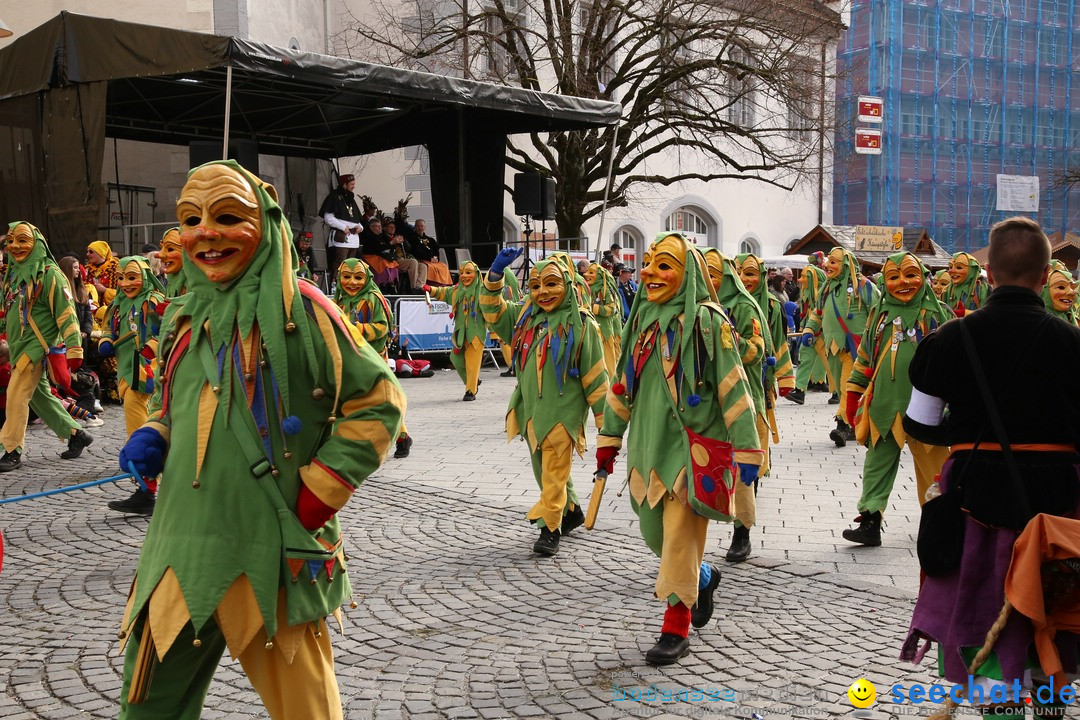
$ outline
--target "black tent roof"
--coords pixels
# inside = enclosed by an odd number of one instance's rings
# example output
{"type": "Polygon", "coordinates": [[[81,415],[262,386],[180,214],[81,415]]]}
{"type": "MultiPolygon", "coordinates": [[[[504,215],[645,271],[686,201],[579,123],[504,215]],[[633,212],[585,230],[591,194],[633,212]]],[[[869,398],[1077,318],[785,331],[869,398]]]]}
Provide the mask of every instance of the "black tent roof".
{"type": "Polygon", "coordinates": [[[331,158],[425,143],[448,114],[464,113],[468,118],[508,134],[588,128],[614,124],[621,113],[617,103],[544,93],[296,51],[230,37],[144,25],[64,12],[0,50],[0,100],[76,83],[109,81],[106,112],[106,134],[110,137],[177,144],[199,139],[220,139],[224,123],[227,68],[232,68],[231,137],[258,140],[260,153],[331,158]]]}

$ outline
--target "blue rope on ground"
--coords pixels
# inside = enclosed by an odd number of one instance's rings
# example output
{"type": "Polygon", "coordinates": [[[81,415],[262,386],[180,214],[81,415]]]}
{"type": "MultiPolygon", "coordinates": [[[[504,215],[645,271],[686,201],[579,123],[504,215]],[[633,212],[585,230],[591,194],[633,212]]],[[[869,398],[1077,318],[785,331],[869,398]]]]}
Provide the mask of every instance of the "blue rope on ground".
{"type": "Polygon", "coordinates": [[[129,472],[123,474],[83,483],[68,487],[49,490],[8,498],[0,499],[0,505],[17,502],[79,490],[97,486],[112,482],[115,482],[133,477],[133,473],[129,472]]]}

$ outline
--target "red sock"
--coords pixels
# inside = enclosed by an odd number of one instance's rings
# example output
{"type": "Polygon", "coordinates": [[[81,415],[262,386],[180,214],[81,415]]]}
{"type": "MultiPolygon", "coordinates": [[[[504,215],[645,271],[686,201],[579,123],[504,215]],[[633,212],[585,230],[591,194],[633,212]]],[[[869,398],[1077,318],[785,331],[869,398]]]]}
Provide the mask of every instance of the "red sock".
{"type": "Polygon", "coordinates": [[[155,494],[157,489],[157,478],[144,478],[143,480],[147,488],[151,494],[155,494]]]}
{"type": "Polygon", "coordinates": [[[691,609],[686,605],[680,602],[673,605],[669,605],[665,613],[663,626],[660,632],[674,634],[684,638],[688,637],[688,634],[691,622],[691,609]]]}

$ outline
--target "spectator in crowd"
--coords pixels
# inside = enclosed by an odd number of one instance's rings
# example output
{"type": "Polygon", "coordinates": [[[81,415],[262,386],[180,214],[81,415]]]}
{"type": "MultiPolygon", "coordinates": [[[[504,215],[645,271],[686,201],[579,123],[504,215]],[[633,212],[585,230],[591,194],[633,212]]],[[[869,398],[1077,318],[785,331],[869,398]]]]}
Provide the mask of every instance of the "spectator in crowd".
{"type": "Polygon", "coordinates": [[[86,266],[90,281],[96,291],[99,305],[107,305],[115,297],[119,274],[118,261],[107,242],[98,239],[88,245],[85,256],[86,266]]]}
{"type": "Polygon", "coordinates": [[[403,235],[397,232],[397,222],[393,219],[388,217],[383,219],[384,235],[391,250],[392,256],[398,267],[406,273],[409,283],[408,289],[417,294],[422,293],[422,288],[427,282],[428,265],[420,262],[412,253],[412,248],[403,235]]]}
{"type": "Polygon", "coordinates": [[[82,278],[80,263],[76,256],[66,255],[58,261],[58,265],[67,280],[74,304],[79,325],[85,357],[89,344],[88,340],[93,330],[93,313],[90,303],[90,298],[87,287],[82,278]]]}
{"type": "Polygon", "coordinates": [[[424,219],[417,219],[413,225],[414,236],[412,244],[412,252],[415,257],[427,266],[427,281],[428,285],[445,286],[453,284],[453,280],[448,265],[439,260],[439,247],[437,239],[426,234],[426,223],[424,219]]]}
{"type": "Polygon", "coordinates": [[[783,279],[783,288],[788,300],[792,302],[798,302],[800,295],[800,289],[798,284],[795,280],[793,270],[789,267],[780,267],[779,274],[783,279]]]}
{"type": "Polygon", "coordinates": [[[313,233],[309,231],[297,233],[296,240],[296,247],[299,260],[299,265],[297,269],[297,276],[311,281],[318,284],[319,280],[317,263],[312,246],[313,233]]]}
{"type": "Polygon", "coordinates": [[[355,188],[355,175],[342,173],[339,177],[339,187],[330,193],[324,200],[319,212],[325,223],[332,230],[327,244],[333,255],[328,264],[332,268],[336,268],[346,259],[357,256],[360,251],[360,232],[365,228],[361,222],[361,212],[358,206],[353,192],[355,188]]]}
{"type": "Polygon", "coordinates": [[[372,270],[376,284],[384,291],[393,293],[399,276],[399,266],[393,259],[393,255],[387,238],[383,231],[382,220],[375,215],[360,236],[363,260],[372,270]]]}
{"type": "Polygon", "coordinates": [[[638,287],[633,278],[634,268],[623,264],[621,267],[617,268],[618,288],[622,301],[623,316],[624,322],[628,316],[636,295],[638,287]]]}
{"type": "Polygon", "coordinates": [[[587,260],[579,260],[576,265],[577,273],[582,276],[586,273],[591,263],[587,260]]]}

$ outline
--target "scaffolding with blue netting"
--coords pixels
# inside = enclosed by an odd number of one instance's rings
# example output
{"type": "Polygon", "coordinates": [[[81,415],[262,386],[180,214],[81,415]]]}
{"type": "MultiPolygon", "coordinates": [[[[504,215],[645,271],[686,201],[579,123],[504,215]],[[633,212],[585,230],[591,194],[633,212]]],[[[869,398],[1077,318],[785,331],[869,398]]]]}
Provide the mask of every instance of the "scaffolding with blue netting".
{"type": "Polygon", "coordinates": [[[926,227],[932,238],[951,252],[975,250],[985,245],[990,226],[1014,212],[997,211],[997,175],[1038,176],[1039,184],[1038,212],[1024,213],[1038,220],[1049,234],[1080,230],[1080,188],[1070,190],[1061,180],[1070,171],[1080,170],[1080,109],[1072,106],[1073,85],[1080,82],[1080,28],[1075,28],[1078,0],[851,0],[849,22],[838,48],[837,107],[840,119],[854,118],[860,94],[883,98],[882,155],[856,155],[851,127],[841,122],[835,145],[834,223],[926,227]]]}

